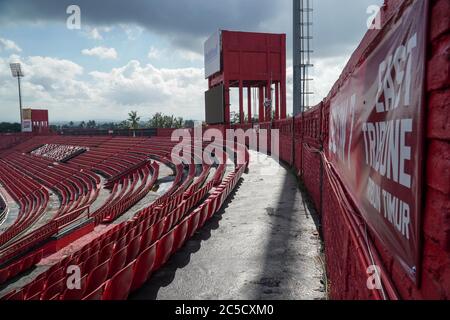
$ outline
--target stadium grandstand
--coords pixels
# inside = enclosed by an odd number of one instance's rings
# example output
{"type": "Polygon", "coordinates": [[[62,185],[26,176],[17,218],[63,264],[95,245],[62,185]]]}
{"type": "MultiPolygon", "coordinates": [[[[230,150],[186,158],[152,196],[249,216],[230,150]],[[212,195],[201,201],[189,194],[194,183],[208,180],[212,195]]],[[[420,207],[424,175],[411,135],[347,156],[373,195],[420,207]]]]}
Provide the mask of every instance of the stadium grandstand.
{"type": "Polygon", "coordinates": [[[294,0],[294,114],[289,116],[287,106],[286,34],[218,30],[205,43],[205,123],[181,129],[155,127],[139,129],[138,112],[131,112],[128,128],[51,127],[46,110],[27,109],[20,133],[0,134],[0,300],[58,300],[209,299],[273,300],[282,299],[393,300],[450,299],[450,12],[449,0],[385,0],[369,28],[326,97],[314,106],[309,105],[310,33],[310,1],[294,0]],[[237,100],[230,96],[238,91],[237,100]]]}
{"type": "Polygon", "coordinates": [[[237,150],[231,149],[224,153],[226,158],[209,165],[195,160],[193,155],[190,164],[172,164],[171,152],[175,144],[165,137],[140,138],[114,137],[69,137],[55,136],[37,136],[23,139],[0,136],[1,143],[10,147],[0,153],[0,186],[2,218],[0,240],[0,283],[5,299],[126,299],[130,291],[138,288],[157,270],[200,228],[219,210],[246,169],[246,165],[233,165],[237,150]],[[67,277],[66,268],[71,265],[81,265],[81,289],[73,291],[66,288],[67,277]],[[47,261],[43,267],[39,264],[49,256],[54,263],[49,266],[47,261]]]}

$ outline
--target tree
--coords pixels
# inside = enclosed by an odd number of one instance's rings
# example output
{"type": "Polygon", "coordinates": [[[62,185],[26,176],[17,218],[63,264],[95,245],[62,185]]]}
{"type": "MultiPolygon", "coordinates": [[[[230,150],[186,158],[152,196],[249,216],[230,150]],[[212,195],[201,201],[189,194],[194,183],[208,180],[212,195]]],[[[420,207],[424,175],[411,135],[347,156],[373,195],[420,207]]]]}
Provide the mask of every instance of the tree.
{"type": "Polygon", "coordinates": [[[183,127],[184,123],[184,121],[182,117],[179,117],[175,119],[174,122],[174,128],[179,129],[183,127]]]}
{"type": "Polygon", "coordinates": [[[192,120],[187,120],[184,122],[184,126],[187,128],[194,128],[195,124],[196,123],[192,120]]]}
{"type": "Polygon", "coordinates": [[[185,123],[182,117],[175,118],[172,114],[171,116],[165,115],[161,114],[163,113],[157,112],[159,113],[154,114],[152,118],[150,119],[148,123],[148,127],[153,128],[182,128],[185,123]]]}
{"type": "Polygon", "coordinates": [[[130,125],[130,128],[135,130],[139,128],[139,124],[140,118],[137,114],[137,111],[132,111],[128,114],[129,116],[128,121],[130,125]]]}
{"type": "Polygon", "coordinates": [[[139,129],[139,126],[140,118],[137,114],[137,111],[132,111],[128,114],[129,116],[128,121],[130,125],[130,128],[133,129],[133,136],[135,137],[135,130],[139,129]]]}
{"type": "Polygon", "coordinates": [[[125,121],[120,122],[117,127],[119,128],[117,129],[128,129],[130,128],[130,124],[129,121],[125,120],[125,121]]]}
{"type": "Polygon", "coordinates": [[[19,132],[21,131],[21,127],[19,123],[9,123],[3,122],[1,123],[0,124],[0,132],[2,133],[19,132]]]}
{"type": "Polygon", "coordinates": [[[96,122],[93,120],[89,120],[86,126],[91,129],[96,128],[96,122]]]}

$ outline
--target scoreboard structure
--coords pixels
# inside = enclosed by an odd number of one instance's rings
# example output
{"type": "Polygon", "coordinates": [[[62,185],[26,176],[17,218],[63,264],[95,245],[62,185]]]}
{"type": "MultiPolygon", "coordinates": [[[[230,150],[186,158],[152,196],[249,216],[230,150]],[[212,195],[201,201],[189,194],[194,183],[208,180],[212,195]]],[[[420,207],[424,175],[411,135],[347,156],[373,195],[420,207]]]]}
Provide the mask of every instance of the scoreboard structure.
{"type": "Polygon", "coordinates": [[[40,134],[45,134],[49,132],[48,110],[26,109],[22,109],[22,132],[30,132],[40,134]]]}
{"type": "Polygon", "coordinates": [[[286,119],[286,34],[275,34],[219,30],[210,37],[205,43],[205,77],[208,81],[209,90],[205,94],[205,105],[206,123],[211,124],[230,124],[230,88],[239,88],[239,118],[241,124],[252,123],[252,89],[256,88],[258,92],[257,96],[259,111],[258,118],[260,123],[271,121],[273,116],[274,120],[286,119]],[[245,120],[244,103],[244,90],[247,95],[247,121],[245,120]]]}

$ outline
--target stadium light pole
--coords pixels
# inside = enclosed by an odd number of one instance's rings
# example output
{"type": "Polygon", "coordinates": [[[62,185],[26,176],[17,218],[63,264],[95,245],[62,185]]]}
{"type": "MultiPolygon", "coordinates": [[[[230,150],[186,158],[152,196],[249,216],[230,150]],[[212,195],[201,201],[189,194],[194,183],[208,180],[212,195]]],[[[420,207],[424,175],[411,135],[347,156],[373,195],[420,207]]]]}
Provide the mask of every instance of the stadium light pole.
{"type": "Polygon", "coordinates": [[[19,63],[10,63],[11,72],[13,77],[18,79],[19,100],[20,118],[20,125],[22,129],[22,123],[23,121],[22,116],[23,118],[22,111],[22,106],[21,87],[21,81],[20,79],[25,76],[24,75],[23,72],[21,68],[21,64],[19,63]]]}

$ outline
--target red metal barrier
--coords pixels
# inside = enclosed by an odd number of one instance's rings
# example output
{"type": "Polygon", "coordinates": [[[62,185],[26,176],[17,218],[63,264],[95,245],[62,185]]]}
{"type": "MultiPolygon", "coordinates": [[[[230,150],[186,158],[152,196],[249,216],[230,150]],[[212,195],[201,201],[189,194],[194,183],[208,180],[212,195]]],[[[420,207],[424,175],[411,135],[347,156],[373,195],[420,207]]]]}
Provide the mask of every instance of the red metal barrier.
{"type": "MultiPolygon", "coordinates": [[[[423,223],[420,235],[424,240],[420,253],[421,259],[417,283],[413,282],[408,274],[391,252],[372,233],[358,217],[349,213],[353,210],[352,200],[346,196],[345,184],[330,181],[330,174],[323,166],[322,158],[328,149],[330,118],[330,102],[358,65],[362,63],[377,46],[379,42],[373,40],[385,31],[369,32],[362,41],[324,102],[295,120],[275,121],[271,124],[260,124],[260,128],[280,129],[280,160],[290,164],[293,158],[295,168],[310,193],[317,210],[321,215],[328,275],[331,283],[330,290],[331,297],[337,299],[450,299],[450,122],[448,118],[450,111],[450,18],[450,2],[446,0],[430,0],[427,74],[426,123],[427,123],[424,160],[426,168],[425,179],[420,187],[424,202],[422,210],[423,223]],[[372,264],[378,265],[382,271],[381,275],[383,290],[369,290],[367,286],[368,275],[367,267],[372,264]],[[294,146],[288,145],[292,140],[294,136],[294,146]],[[343,189],[339,191],[337,185],[342,185],[343,189]],[[294,128],[288,125],[289,121],[294,124],[294,128]]],[[[402,0],[387,0],[382,10],[382,22],[385,23],[398,12],[406,2],[402,0]]]]}

